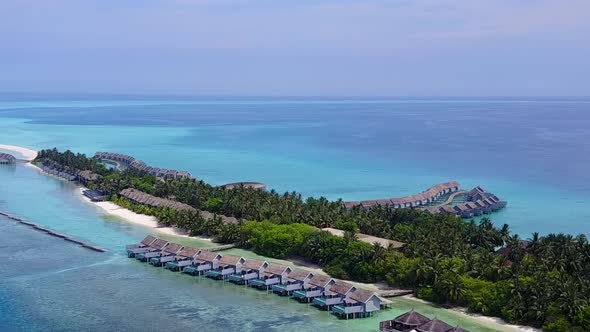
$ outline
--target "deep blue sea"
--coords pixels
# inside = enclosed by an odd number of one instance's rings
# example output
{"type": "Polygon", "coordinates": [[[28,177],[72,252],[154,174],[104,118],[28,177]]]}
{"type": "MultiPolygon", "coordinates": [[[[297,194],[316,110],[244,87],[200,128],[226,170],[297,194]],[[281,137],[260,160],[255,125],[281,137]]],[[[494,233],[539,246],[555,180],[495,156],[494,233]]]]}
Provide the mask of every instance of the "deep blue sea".
{"type": "MultiPolygon", "coordinates": [[[[0,144],[18,145],[36,149],[56,147],[91,154],[98,150],[126,153],[159,167],[186,169],[195,176],[213,184],[241,181],[260,181],[279,191],[295,190],[307,195],[354,200],[399,196],[419,192],[436,183],[455,179],[467,187],[480,185],[508,201],[508,208],[491,216],[496,224],[508,223],[513,231],[525,238],[534,232],[590,233],[590,100],[433,100],[386,99],[206,98],[64,97],[6,96],[0,98],[0,144]]],[[[127,260],[122,253],[124,245],[142,238],[149,230],[107,217],[78,198],[76,188],[59,180],[38,174],[35,170],[22,166],[0,168],[0,209],[109,249],[107,254],[94,254],[55,240],[1,219],[0,263],[0,331],[57,330],[154,330],[173,326],[194,329],[201,325],[212,331],[221,330],[375,330],[379,321],[418,304],[398,302],[396,308],[369,320],[345,323],[317,310],[296,305],[281,298],[193,279],[160,271],[127,260]]],[[[491,331],[440,309],[425,306],[420,308],[476,331],[491,331]]]]}

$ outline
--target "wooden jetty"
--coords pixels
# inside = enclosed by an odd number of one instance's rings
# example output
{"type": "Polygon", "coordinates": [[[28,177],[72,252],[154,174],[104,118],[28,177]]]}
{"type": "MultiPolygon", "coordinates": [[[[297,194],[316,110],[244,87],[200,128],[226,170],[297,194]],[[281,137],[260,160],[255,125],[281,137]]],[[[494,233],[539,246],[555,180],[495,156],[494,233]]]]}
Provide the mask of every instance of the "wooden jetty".
{"type": "Polygon", "coordinates": [[[8,219],[15,221],[23,225],[28,226],[33,229],[47,234],[54,237],[64,239],[62,240],[77,244],[84,248],[94,251],[99,252],[106,252],[106,250],[102,248],[94,246],[60,233],[55,232],[49,229],[30,222],[24,220],[18,217],[13,216],[7,213],[0,211],[0,214],[8,219]]]}

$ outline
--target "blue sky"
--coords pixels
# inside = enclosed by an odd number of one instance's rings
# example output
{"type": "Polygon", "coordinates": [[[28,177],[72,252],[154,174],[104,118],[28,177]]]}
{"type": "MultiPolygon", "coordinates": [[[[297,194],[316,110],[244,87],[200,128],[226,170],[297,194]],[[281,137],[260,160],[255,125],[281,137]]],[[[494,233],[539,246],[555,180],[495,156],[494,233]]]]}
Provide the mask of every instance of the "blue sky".
{"type": "Polygon", "coordinates": [[[302,0],[293,1],[258,0],[2,0],[0,6],[0,92],[86,93],[227,95],[434,96],[590,96],[590,1],[586,0],[302,0]]]}

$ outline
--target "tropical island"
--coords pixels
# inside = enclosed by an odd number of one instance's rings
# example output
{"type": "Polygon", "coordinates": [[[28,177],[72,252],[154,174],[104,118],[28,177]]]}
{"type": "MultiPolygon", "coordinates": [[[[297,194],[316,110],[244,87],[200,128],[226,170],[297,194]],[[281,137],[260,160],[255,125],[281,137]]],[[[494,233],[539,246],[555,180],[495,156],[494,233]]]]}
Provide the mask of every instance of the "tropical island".
{"type": "Polygon", "coordinates": [[[143,214],[154,216],[163,224],[185,229],[192,235],[210,236],[217,242],[234,244],[268,257],[283,258],[296,256],[320,265],[326,273],[335,278],[369,283],[384,281],[391,285],[414,289],[418,298],[450,306],[464,306],[473,312],[499,317],[511,322],[543,328],[548,331],[582,331],[590,329],[590,263],[590,245],[584,235],[551,234],[544,236],[534,233],[529,242],[511,234],[507,224],[498,229],[487,217],[478,222],[442,212],[438,213],[412,208],[395,208],[389,205],[376,204],[367,209],[359,205],[348,207],[341,201],[330,201],[325,198],[304,198],[296,192],[280,193],[250,186],[217,187],[191,177],[160,177],[144,170],[129,168],[122,171],[109,167],[99,158],[53,149],[40,151],[34,162],[41,167],[78,181],[118,205],[143,214]],[[372,244],[359,240],[359,233],[404,243],[403,247],[372,244]],[[334,228],[343,232],[343,236],[337,236],[321,228],[334,228]],[[145,195],[151,200],[141,201],[138,195],[145,195]]]}

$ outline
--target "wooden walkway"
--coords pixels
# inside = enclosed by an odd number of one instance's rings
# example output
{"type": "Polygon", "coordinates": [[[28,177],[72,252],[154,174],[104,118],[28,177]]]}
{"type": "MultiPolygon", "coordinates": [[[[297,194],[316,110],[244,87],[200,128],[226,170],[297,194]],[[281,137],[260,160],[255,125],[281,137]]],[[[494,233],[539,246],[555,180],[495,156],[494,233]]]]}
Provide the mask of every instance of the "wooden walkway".
{"type": "Polygon", "coordinates": [[[22,219],[0,211],[0,215],[12,220],[16,221],[21,224],[28,226],[33,229],[43,232],[54,237],[60,238],[66,241],[77,244],[84,248],[94,251],[99,252],[106,252],[106,250],[86,243],[82,241],[77,240],[66,235],[58,233],[46,228],[30,222],[26,221],[22,219]]]}
{"type": "Polygon", "coordinates": [[[228,244],[226,245],[222,245],[210,248],[206,248],[205,250],[212,252],[216,252],[230,249],[235,248],[235,245],[233,244],[228,244]]]}

